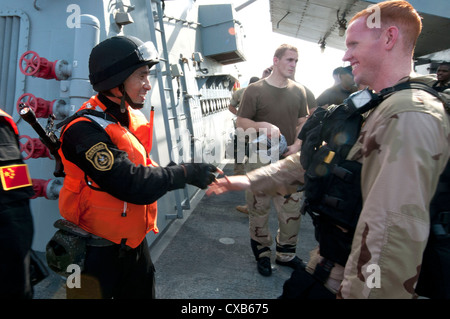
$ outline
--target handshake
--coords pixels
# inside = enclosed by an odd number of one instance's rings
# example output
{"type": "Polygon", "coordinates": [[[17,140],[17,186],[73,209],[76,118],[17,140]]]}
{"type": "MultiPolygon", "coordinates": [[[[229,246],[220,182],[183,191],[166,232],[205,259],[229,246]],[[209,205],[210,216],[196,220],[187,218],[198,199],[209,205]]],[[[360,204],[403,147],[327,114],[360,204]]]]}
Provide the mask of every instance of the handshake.
{"type": "Polygon", "coordinates": [[[209,185],[214,181],[216,177],[213,173],[218,172],[223,174],[223,172],[212,164],[196,163],[189,163],[185,164],[180,164],[184,169],[186,179],[186,183],[196,186],[202,189],[206,189],[208,185],[209,185]]]}
{"type": "Polygon", "coordinates": [[[171,189],[174,189],[184,187],[184,183],[190,184],[202,189],[206,189],[216,178],[215,173],[223,174],[223,171],[211,164],[199,163],[185,163],[178,165],[172,162],[165,168],[172,172],[173,180],[171,189]]]}

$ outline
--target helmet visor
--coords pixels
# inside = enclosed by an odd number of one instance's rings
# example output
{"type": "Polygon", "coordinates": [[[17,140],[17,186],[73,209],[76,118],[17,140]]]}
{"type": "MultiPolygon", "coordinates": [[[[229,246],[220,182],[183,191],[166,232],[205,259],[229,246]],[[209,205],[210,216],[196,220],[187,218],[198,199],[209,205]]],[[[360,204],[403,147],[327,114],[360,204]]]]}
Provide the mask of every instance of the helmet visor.
{"type": "Polygon", "coordinates": [[[159,61],[159,54],[153,43],[151,41],[147,41],[139,46],[136,50],[140,60],[143,62],[146,61],[152,61],[156,63],[159,61]]]}

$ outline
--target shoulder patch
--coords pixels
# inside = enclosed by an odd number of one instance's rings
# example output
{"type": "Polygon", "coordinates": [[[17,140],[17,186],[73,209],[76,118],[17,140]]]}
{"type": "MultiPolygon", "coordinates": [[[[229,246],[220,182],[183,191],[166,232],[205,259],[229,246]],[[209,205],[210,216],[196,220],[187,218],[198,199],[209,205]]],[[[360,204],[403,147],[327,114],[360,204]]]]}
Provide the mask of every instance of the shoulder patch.
{"type": "Polygon", "coordinates": [[[95,168],[100,171],[107,171],[111,169],[114,162],[114,158],[112,152],[108,148],[106,144],[101,141],[93,146],[85,153],[86,159],[90,161],[95,168]]]}

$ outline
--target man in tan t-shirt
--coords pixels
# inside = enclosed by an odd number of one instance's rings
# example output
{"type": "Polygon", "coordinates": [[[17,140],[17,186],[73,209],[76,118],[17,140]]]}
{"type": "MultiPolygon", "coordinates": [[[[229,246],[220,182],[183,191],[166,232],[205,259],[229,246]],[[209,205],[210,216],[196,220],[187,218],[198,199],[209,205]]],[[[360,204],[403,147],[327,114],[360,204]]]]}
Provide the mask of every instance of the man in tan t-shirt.
{"type": "MultiPolygon", "coordinates": [[[[268,77],[248,86],[243,95],[237,115],[237,127],[248,133],[255,132],[259,135],[266,134],[268,139],[275,140],[282,135],[285,137],[288,147],[284,154],[278,154],[280,158],[298,152],[302,143],[297,137],[304,119],[309,113],[309,107],[316,107],[307,105],[306,88],[292,80],[298,60],[298,52],[295,47],[283,44],[275,52],[273,60],[273,71],[268,77]]],[[[300,222],[300,209],[301,193],[295,192],[287,196],[271,196],[246,191],[246,198],[249,211],[249,224],[252,250],[258,263],[258,271],[265,276],[271,275],[270,249],[272,238],[268,225],[271,199],[278,214],[279,227],[276,239],[276,263],[294,268],[302,264],[301,260],[296,255],[296,247],[300,222]]],[[[249,154],[249,162],[246,167],[250,170],[267,164],[250,149],[249,154]]]]}

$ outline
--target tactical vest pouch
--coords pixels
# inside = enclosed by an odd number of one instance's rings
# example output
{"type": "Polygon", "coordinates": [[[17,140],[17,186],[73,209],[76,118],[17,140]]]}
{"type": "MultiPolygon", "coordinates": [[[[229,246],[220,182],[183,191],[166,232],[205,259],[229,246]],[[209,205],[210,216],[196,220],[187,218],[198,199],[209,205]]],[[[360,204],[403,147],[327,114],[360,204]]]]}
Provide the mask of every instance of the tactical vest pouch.
{"type": "Polygon", "coordinates": [[[305,174],[305,182],[309,183],[305,191],[305,195],[307,199],[307,205],[308,209],[324,215],[329,219],[333,220],[337,225],[347,229],[353,229],[356,225],[362,205],[360,182],[361,174],[361,166],[360,162],[344,160],[339,165],[331,163],[329,164],[324,161],[325,157],[330,157],[330,149],[324,146],[317,153],[313,163],[305,174]]]}
{"type": "Polygon", "coordinates": [[[321,148],[324,154],[318,154],[320,163],[317,166],[312,164],[310,168],[316,167],[315,171],[320,171],[327,176],[308,174],[308,180],[309,186],[305,189],[306,203],[306,209],[314,219],[314,224],[316,228],[316,238],[321,248],[321,255],[326,258],[344,266],[350,252],[353,235],[353,232],[356,227],[362,205],[362,200],[360,184],[361,165],[360,162],[344,160],[339,165],[335,164],[328,164],[320,160],[330,151],[325,146],[321,148]]]}
{"type": "Polygon", "coordinates": [[[337,225],[347,229],[355,229],[362,206],[362,201],[360,180],[361,176],[361,164],[358,162],[345,160],[338,165],[334,165],[331,170],[330,178],[327,180],[328,186],[326,189],[327,191],[323,196],[319,208],[326,217],[333,220],[337,225]]]}
{"type": "Polygon", "coordinates": [[[307,170],[305,173],[305,182],[308,186],[305,190],[305,195],[310,203],[316,203],[321,200],[322,194],[322,190],[325,184],[325,177],[329,175],[331,170],[331,166],[329,161],[325,161],[331,156],[330,149],[328,146],[324,145],[314,154],[314,157],[307,170]]]}

